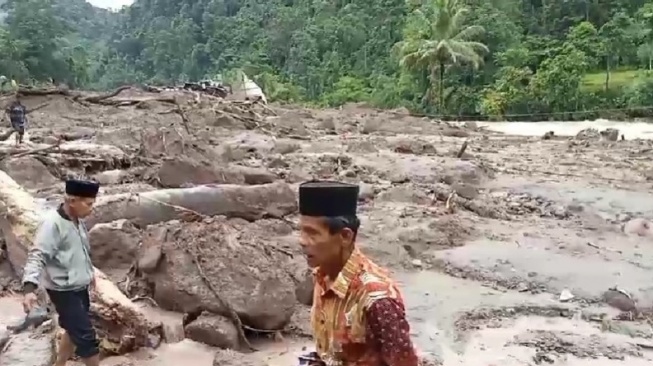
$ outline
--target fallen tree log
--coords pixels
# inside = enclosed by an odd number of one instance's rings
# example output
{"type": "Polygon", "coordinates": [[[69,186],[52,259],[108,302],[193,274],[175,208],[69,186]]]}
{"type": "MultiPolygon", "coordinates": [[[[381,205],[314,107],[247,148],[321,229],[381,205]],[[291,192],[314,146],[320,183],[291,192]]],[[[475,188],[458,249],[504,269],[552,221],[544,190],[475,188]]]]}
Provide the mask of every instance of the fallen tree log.
{"type": "Polygon", "coordinates": [[[47,144],[27,142],[18,146],[12,141],[0,141],[0,156],[8,155],[12,156],[20,154],[34,154],[46,152],[55,152],[60,154],[75,155],[84,155],[117,158],[124,158],[128,155],[119,148],[112,145],[97,144],[78,140],[74,141],[64,142],[53,145],[47,144]]]}
{"type": "Polygon", "coordinates": [[[34,154],[43,153],[58,148],[60,144],[60,142],[57,143],[53,145],[49,145],[25,151],[9,153],[8,155],[0,155],[0,160],[2,160],[7,157],[10,156],[13,158],[18,158],[29,155],[34,154]]]}
{"type": "MultiPolygon", "coordinates": [[[[155,331],[158,325],[150,322],[136,305],[126,297],[106,275],[96,268],[96,286],[91,294],[93,319],[101,341],[101,349],[104,354],[122,354],[150,344],[150,333],[155,331]]],[[[18,276],[22,276],[22,270],[25,264],[28,250],[33,244],[32,240],[38,224],[42,208],[38,206],[33,197],[5,173],[0,170],[0,211],[1,231],[7,246],[7,255],[12,267],[18,276]]]]}
{"type": "Polygon", "coordinates": [[[94,208],[93,213],[86,222],[89,228],[98,223],[110,222],[119,219],[127,219],[142,227],[152,224],[177,219],[183,219],[190,211],[207,216],[224,215],[228,217],[242,218],[251,221],[266,217],[283,217],[297,211],[297,201],[295,193],[287,183],[279,182],[270,184],[250,186],[228,185],[206,185],[189,188],[167,189],[135,194],[122,194],[99,197],[94,208]]]}

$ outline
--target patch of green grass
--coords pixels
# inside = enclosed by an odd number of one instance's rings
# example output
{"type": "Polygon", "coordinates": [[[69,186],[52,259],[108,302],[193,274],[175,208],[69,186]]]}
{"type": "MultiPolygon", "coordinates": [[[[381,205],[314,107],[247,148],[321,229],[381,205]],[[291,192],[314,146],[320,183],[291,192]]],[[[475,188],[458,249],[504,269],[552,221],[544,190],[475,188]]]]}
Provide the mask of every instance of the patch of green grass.
{"type": "MultiPolygon", "coordinates": [[[[653,72],[646,70],[615,70],[610,73],[610,79],[609,84],[610,88],[620,88],[627,87],[641,80],[649,78],[653,78],[653,72]]],[[[585,75],[582,81],[582,88],[587,91],[595,91],[604,90],[606,74],[604,71],[600,72],[589,73],[585,75]]]]}

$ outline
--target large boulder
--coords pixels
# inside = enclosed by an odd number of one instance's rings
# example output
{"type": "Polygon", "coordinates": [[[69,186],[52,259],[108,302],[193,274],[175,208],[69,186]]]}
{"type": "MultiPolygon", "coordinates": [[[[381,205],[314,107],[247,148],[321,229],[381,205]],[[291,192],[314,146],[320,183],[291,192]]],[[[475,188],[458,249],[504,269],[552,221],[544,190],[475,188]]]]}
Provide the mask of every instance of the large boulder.
{"type": "Polygon", "coordinates": [[[59,183],[59,180],[53,176],[45,165],[33,157],[28,156],[17,158],[9,158],[0,162],[0,170],[4,170],[9,176],[26,189],[41,189],[50,187],[59,183]]]}
{"type": "Polygon", "coordinates": [[[236,312],[244,324],[257,329],[274,330],[283,328],[290,320],[296,304],[295,287],[307,268],[297,247],[292,245],[292,229],[281,220],[261,220],[262,222],[249,223],[241,219],[228,220],[223,217],[213,217],[198,223],[169,222],[149,229],[158,231],[151,237],[158,237],[163,255],[155,271],[147,275],[153,286],[153,297],[160,306],[168,310],[189,313],[204,311],[227,316],[228,310],[221,300],[227,302],[236,312]],[[211,289],[219,292],[220,300],[211,289]]]}
{"type": "Polygon", "coordinates": [[[91,258],[95,266],[103,271],[113,280],[119,280],[122,275],[133,265],[139,247],[140,237],[140,232],[130,221],[122,219],[108,223],[103,223],[95,225],[89,232],[89,239],[91,246],[91,258]]]}

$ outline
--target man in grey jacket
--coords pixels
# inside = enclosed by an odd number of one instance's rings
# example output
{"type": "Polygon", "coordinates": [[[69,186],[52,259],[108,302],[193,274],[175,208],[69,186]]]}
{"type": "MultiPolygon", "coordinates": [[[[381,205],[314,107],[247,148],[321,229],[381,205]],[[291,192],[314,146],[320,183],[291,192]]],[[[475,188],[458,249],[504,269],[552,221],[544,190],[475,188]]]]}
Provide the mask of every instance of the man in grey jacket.
{"type": "Polygon", "coordinates": [[[38,304],[36,290],[40,283],[45,288],[53,305],[59,316],[59,324],[66,331],[60,342],[55,366],[64,366],[74,353],[82,359],[86,366],[99,366],[99,343],[90,318],[90,303],[89,290],[95,285],[94,270],[91,260],[88,233],[82,219],[91,213],[99,188],[98,183],[76,180],[67,180],[64,203],[57,209],[46,213],[40,224],[28,256],[23,279],[24,294],[23,306],[28,314],[38,304]]]}

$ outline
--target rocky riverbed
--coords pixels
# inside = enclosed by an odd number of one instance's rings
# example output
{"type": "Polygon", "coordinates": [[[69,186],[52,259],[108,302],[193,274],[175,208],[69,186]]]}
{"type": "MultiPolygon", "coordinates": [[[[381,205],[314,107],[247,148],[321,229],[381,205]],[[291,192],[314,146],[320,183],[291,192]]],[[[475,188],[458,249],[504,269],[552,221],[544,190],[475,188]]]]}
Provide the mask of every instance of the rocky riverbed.
{"type": "MultiPolygon", "coordinates": [[[[591,131],[565,137],[549,124],[546,138],[503,134],[473,123],[453,124],[415,117],[403,110],[380,111],[353,104],[338,110],[315,110],[284,106],[264,106],[177,92],[149,93],[129,88],[114,96],[74,95],[52,92],[30,93],[25,102],[31,110],[28,143],[17,148],[8,134],[0,145],[0,169],[37,199],[40,207],[51,206],[60,198],[66,176],[92,177],[102,183],[102,196],[90,221],[94,264],[157,326],[147,348],[106,358],[107,365],[175,365],[192,357],[197,366],[256,364],[287,366],[296,363],[295,353],[310,345],[307,302],[311,290],[310,277],[296,241],[296,190],[299,183],[310,178],[337,179],[361,184],[362,249],[394,272],[405,293],[414,339],[424,357],[450,365],[613,364],[645,365],[652,361],[653,269],[653,195],[653,141],[591,131]],[[244,350],[250,346],[258,351],[246,353],[223,349],[244,350]]],[[[48,365],[52,354],[52,325],[46,324],[35,330],[4,337],[0,365],[48,365]]],[[[0,268],[1,308],[0,325],[12,325],[22,317],[10,264],[19,264],[21,255],[11,251],[12,226],[3,225],[6,246],[0,268]]]]}

